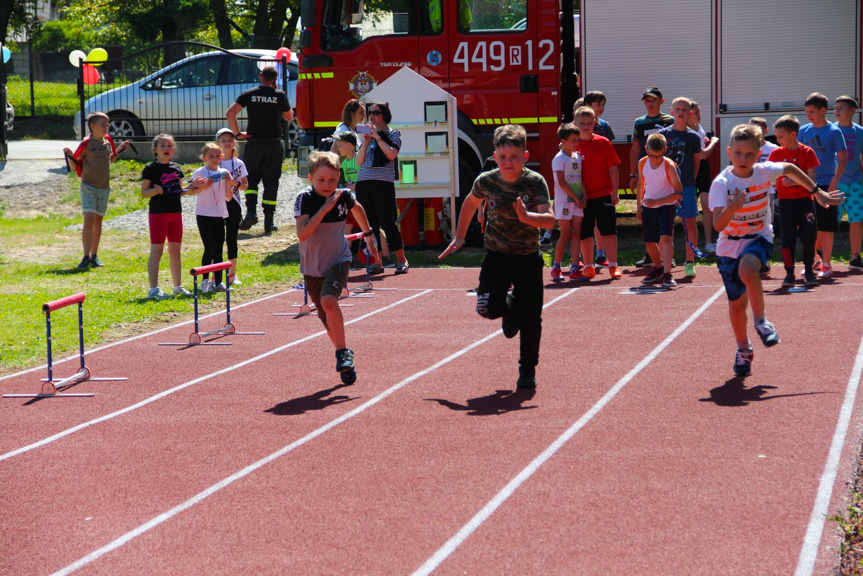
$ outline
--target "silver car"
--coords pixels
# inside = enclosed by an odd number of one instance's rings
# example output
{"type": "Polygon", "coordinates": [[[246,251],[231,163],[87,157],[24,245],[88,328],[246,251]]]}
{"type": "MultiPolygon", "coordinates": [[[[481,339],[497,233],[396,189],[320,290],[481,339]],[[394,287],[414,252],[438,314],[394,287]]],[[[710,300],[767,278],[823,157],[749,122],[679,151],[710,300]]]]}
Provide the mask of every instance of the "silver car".
{"type": "MultiPolygon", "coordinates": [[[[275,59],[276,51],[259,49],[237,49],[229,52],[254,58],[235,58],[224,52],[214,51],[191,56],[164,68],[136,82],[107,91],[91,98],[85,104],[84,115],[100,110],[110,117],[109,132],[115,139],[144,138],[167,132],[178,137],[211,137],[219,128],[226,127],[225,112],[241,93],[259,84],[258,59],[265,56],[275,59]]],[[[287,94],[292,106],[296,106],[296,83],[298,76],[298,60],[293,54],[287,66],[287,94]]],[[[299,136],[296,121],[292,121],[288,128],[289,140],[296,142],[299,136]]],[[[77,112],[74,121],[76,138],[81,139],[81,113],[77,112]]],[[[238,116],[241,129],[245,126],[245,111],[238,116]]]]}

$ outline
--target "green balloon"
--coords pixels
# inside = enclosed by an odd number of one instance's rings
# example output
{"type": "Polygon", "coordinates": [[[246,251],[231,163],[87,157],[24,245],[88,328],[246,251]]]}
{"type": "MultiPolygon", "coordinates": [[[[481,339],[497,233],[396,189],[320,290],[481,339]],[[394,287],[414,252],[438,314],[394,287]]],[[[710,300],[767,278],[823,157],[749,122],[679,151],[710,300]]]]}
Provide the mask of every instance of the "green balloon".
{"type": "Polygon", "coordinates": [[[88,64],[96,64],[104,62],[108,59],[108,54],[106,50],[102,48],[93,48],[89,53],[86,60],[88,64]]]}

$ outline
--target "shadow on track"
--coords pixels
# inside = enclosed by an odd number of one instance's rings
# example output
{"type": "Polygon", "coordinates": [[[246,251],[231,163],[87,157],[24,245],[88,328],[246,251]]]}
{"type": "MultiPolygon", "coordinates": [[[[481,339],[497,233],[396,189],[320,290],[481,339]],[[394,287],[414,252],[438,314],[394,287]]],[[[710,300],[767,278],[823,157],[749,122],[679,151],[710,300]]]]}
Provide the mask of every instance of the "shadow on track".
{"type": "Polygon", "coordinates": [[[301,415],[311,411],[322,410],[334,405],[359,399],[359,397],[350,397],[346,395],[329,396],[334,392],[342,388],[347,387],[347,385],[341,384],[340,385],[314,393],[310,395],[296,398],[280,403],[275,406],[264,411],[265,412],[280,416],[291,415],[301,415]]]}
{"type": "Polygon", "coordinates": [[[445,407],[455,411],[467,412],[471,416],[479,416],[500,415],[510,412],[536,408],[537,406],[523,406],[535,396],[535,389],[513,390],[497,390],[494,394],[468,399],[464,405],[447,400],[430,398],[424,400],[436,402],[445,407]]]}
{"type": "Polygon", "coordinates": [[[754,402],[790,397],[822,394],[825,392],[808,392],[804,393],[768,395],[770,390],[776,390],[777,386],[761,385],[747,388],[745,384],[745,378],[736,377],[727,381],[721,386],[710,390],[710,397],[699,399],[700,402],[711,402],[724,407],[742,407],[754,402]]]}

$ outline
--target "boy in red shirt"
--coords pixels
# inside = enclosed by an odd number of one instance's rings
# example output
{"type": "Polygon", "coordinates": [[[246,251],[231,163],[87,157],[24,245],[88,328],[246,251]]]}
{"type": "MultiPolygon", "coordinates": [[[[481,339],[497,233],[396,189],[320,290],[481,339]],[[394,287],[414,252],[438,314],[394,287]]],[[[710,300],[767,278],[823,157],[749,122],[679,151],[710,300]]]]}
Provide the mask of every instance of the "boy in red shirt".
{"type": "Polygon", "coordinates": [[[622,275],[617,264],[616,207],[619,201],[619,171],[618,167],[621,162],[610,141],[606,138],[594,134],[596,116],[592,108],[585,106],[575,111],[574,122],[580,131],[580,141],[577,152],[583,156],[582,173],[583,185],[587,200],[584,209],[584,217],[581,228],[581,252],[585,260],[585,267],[582,273],[584,280],[595,277],[593,235],[594,225],[599,230],[609,263],[609,273],[612,279],[620,279],[622,275]]]}
{"type": "MultiPolygon", "coordinates": [[[[781,249],[786,275],[782,283],[782,287],[791,287],[795,284],[794,268],[796,243],[799,235],[803,249],[804,278],[807,287],[818,286],[818,280],[813,269],[817,228],[814,203],[809,190],[783,176],[778,178],[776,187],[778,200],[781,235],[781,249]]],[[[799,143],[797,137],[800,125],[796,117],[785,114],[774,123],[774,133],[780,145],[769,154],[769,162],[787,162],[795,165],[803,171],[811,180],[815,181],[815,170],[819,163],[817,156],[812,148],[799,143]]]]}

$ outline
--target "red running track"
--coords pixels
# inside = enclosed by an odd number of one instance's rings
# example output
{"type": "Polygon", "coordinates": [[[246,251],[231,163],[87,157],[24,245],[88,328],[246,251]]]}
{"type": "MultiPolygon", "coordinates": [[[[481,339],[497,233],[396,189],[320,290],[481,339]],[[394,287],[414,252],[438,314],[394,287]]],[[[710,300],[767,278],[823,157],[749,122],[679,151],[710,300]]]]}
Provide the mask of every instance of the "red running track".
{"type": "MultiPolygon", "coordinates": [[[[356,349],[359,380],[354,386],[341,387],[333,365],[333,351],[316,318],[274,318],[302,296],[294,292],[236,310],[238,330],[267,330],[266,337],[235,336],[233,345],[182,350],[157,347],[158,341],[183,341],[191,330],[187,325],[87,355],[95,376],[130,376],[127,383],[83,383],[75,391],[96,391],[95,398],[0,401],[0,574],[130,574],[537,573],[788,574],[829,573],[837,563],[837,530],[811,517],[819,495],[830,515],[842,509],[859,448],[861,400],[848,394],[860,385],[862,276],[848,276],[810,292],[786,294],[768,280],[768,314],[782,335],[782,344],[767,351],[757,343],[754,374],[743,382],[732,378],[733,342],[718,273],[702,267],[696,281],[669,292],[634,294],[640,275],[630,272],[622,281],[548,286],[538,391],[515,392],[517,344],[500,336],[498,323],[478,318],[466,290],[476,284],[477,269],[412,270],[408,276],[375,280],[376,287],[392,288],[344,309],[349,344],[356,349]],[[835,436],[837,475],[818,492],[835,436]],[[848,408],[848,434],[836,433],[843,404],[848,408]]],[[[1,393],[36,390],[41,371],[0,380],[1,393]]]]}

